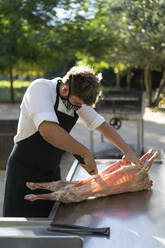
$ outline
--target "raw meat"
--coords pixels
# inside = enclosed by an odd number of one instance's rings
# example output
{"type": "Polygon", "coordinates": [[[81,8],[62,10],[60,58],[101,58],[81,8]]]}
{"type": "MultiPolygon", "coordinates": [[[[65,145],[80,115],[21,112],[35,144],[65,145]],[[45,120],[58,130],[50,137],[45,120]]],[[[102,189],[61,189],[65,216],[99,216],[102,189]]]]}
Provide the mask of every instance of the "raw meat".
{"type": "Polygon", "coordinates": [[[33,194],[26,195],[24,199],[31,201],[34,201],[39,199],[48,200],[53,200],[60,201],[66,203],[83,201],[92,198],[96,198],[116,194],[127,192],[131,192],[145,190],[150,190],[152,185],[152,181],[150,180],[148,172],[153,162],[158,156],[158,152],[155,152],[153,156],[146,162],[146,161],[152,154],[153,150],[152,149],[142,156],[141,161],[145,165],[141,167],[127,162],[123,159],[118,161],[102,171],[102,172],[96,175],[90,177],[85,180],[69,182],[65,181],[60,181],[45,183],[36,183],[28,182],[26,183],[27,187],[33,190],[38,188],[43,189],[47,189],[53,192],[46,194],[35,195],[33,194]]]}

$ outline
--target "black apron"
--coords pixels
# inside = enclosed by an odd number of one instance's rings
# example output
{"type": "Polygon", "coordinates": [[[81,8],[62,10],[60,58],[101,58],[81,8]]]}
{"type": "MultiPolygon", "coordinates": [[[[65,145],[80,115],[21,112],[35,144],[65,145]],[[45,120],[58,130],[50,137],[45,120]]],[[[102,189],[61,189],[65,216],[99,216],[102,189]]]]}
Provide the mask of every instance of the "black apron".
{"type": "MultiPolygon", "coordinates": [[[[32,191],[25,186],[26,181],[33,182],[45,182],[56,181],[61,179],[59,164],[64,151],[57,148],[53,146],[44,140],[38,130],[36,133],[29,137],[16,143],[10,156],[7,163],[6,180],[5,193],[3,209],[3,217],[48,217],[54,203],[53,201],[39,200],[32,202],[23,199],[26,194],[37,194],[50,193],[50,191],[37,189],[37,190],[32,191]]],[[[74,116],[71,116],[59,111],[58,112],[58,108],[60,100],[59,89],[61,81],[57,82],[57,97],[54,109],[58,118],[59,124],[64,129],[69,133],[76,122],[78,118],[78,116],[74,110],[74,116]]]]}

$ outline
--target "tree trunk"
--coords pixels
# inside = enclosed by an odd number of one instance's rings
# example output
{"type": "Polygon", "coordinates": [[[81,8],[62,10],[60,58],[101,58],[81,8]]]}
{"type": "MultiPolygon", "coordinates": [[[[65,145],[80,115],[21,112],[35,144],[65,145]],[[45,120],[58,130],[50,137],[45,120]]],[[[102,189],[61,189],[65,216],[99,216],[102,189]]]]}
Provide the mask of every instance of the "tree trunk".
{"type": "Polygon", "coordinates": [[[149,91],[149,103],[151,107],[152,105],[152,81],[151,77],[151,73],[150,69],[148,73],[148,77],[149,91]]]}
{"type": "Polygon", "coordinates": [[[10,66],[9,69],[10,85],[10,99],[11,103],[14,103],[15,102],[14,95],[13,79],[13,73],[12,66],[10,66]]]}
{"type": "Polygon", "coordinates": [[[0,169],[3,169],[3,165],[2,154],[3,154],[2,151],[2,146],[0,146],[0,169]]]}
{"type": "Polygon", "coordinates": [[[65,60],[64,59],[63,68],[64,76],[67,72],[68,68],[68,62],[69,61],[65,60]]]}
{"type": "Polygon", "coordinates": [[[161,79],[160,84],[155,93],[153,103],[154,106],[157,106],[160,100],[160,94],[165,86],[165,69],[164,69],[162,74],[162,78],[161,79]]]}
{"type": "Polygon", "coordinates": [[[151,73],[149,68],[149,64],[147,64],[144,69],[144,81],[146,90],[146,94],[148,101],[148,105],[151,106],[152,104],[152,94],[151,79],[151,73]]]}
{"type": "Polygon", "coordinates": [[[120,90],[120,73],[117,73],[116,76],[116,86],[117,90],[120,90]]]}
{"type": "Polygon", "coordinates": [[[127,84],[127,89],[130,90],[131,90],[131,70],[129,67],[127,74],[126,82],[127,84]]]}

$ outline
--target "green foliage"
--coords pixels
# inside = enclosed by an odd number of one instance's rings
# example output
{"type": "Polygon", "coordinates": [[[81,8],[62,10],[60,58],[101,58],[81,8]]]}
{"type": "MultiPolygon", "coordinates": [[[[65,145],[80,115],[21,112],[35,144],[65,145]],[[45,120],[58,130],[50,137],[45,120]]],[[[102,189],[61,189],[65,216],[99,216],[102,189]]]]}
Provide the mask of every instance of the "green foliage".
{"type": "MultiPolygon", "coordinates": [[[[8,73],[10,69],[14,75],[20,74],[24,77],[29,74],[42,76],[46,72],[56,72],[63,67],[63,74],[68,70],[72,60],[79,64],[86,64],[92,66],[96,72],[104,71],[113,68],[115,73],[119,73],[125,76],[127,70],[134,68],[143,70],[148,63],[151,71],[155,70],[160,71],[164,68],[165,62],[165,5],[163,0],[110,0],[91,0],[78,1],[74,0],[30,0],[0,0],[0,70],[4,73],[8,73]]],[[[106,80],[106,84],[114,85],[115,75],[106,80]]]]}
{"type": "Polygon", "coordinates": [[[165,112],[165,94],[160,94],[160,102],[159,100],[158,107],[157,105],[154,109],[153,107],[153,112],[159,112],[157,111],[165,112]]]}
{"type": "Polygon", "coordinates": [[[160,108],[164,107],[165,103],[165,94],[160,94],[160,99],[161,99],[158,106],[160,108]]]}
{"type": "MultiPolygon", "coordinates": [[[[17,80],[15,81],[14,82],[14,89],[15,99],[18,103],[19,102],[21,101],[26,90],[30,83],[29,81],[21,81],[17,80]]],[[[9,102],[10,100],[10,82],[8,81],[2,80],[4,81],[0,81],[0,101],[3,102],[9,102]]]]}
{"type": "Polygon", "coordinates": [[[126,1],[121,1],[122,12],[124,13],[124,24],[122,28],[123,33],[126,38],[124,45],[125,51],[125,56],[129,57],[128,62],[139,67],[144,68],[145,64],[150,64],[150,68],[153,70],[160,70],[163,65],[164,67],[165,57],[165,38],[164,34],[165,28],[164,23],[165,25],[165,6],[163,1],[159,0],[154,1],[150,0],[145,0],[141,1],[135,0],[130,0],[126,1]]]}
{"type": "Polygon", "coordinates": [[[56,18],[56,12],[54,8],[58,3],[60,1],[55,1],[31,0],[32,1],[17,0],[13,1],[9,0],[0,0],[0,30],[1,28],[0,37],[0,70],[7,71],[11,68],[17,68],[18,64],[21,62],[26,69],[26,62],[27,64],[31,63],[38,68],[37,64],[45,58],[47,50],[43,48],[46,47],[45,42],[47,34],[52,26],[50,22],[56,18]]]}

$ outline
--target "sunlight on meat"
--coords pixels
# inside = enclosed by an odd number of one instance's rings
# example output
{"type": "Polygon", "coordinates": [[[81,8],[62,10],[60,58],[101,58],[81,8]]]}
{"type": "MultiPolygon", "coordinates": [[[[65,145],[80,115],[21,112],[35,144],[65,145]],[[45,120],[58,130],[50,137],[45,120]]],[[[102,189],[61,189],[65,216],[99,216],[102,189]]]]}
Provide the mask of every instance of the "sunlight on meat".
{"type": "Polygon", "coordinates": [[[123,175],[125,176],[121,176],[123,177],[119,179],[113,184],[114,186],[122,184],[127,182],[131,180],[132,180],[133,176],[134,175],[123,175]]]}

